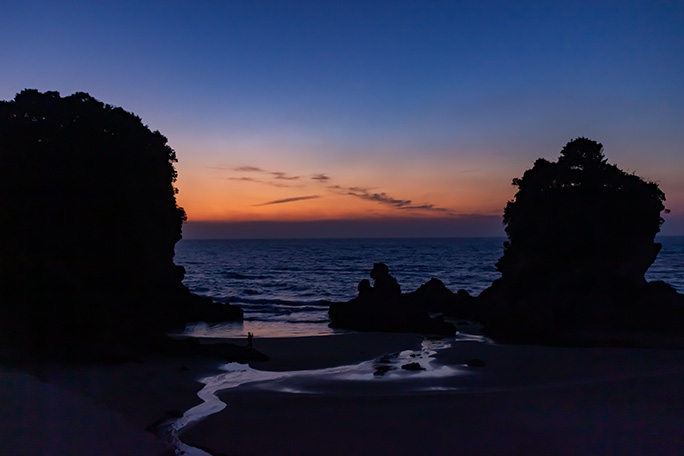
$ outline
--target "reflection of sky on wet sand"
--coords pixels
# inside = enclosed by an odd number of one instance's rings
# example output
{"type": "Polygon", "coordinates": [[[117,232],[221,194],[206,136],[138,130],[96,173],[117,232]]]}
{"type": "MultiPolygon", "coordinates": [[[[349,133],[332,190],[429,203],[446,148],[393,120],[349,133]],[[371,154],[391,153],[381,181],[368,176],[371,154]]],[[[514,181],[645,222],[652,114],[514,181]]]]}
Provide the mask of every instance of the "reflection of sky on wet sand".
{"type": "Polygon", "coordinates": [[[330,328],[326,324],[307,322],[296,322],[291,320],[287,321],[249,321],[249,320],[216,324],[208,324],[201,322],[189,325],[183,334],[192,337],[231,338],[246,338],[249,331],[259,337],[267,338],[288,337],[320,336],[349,333],[348,331],[330,328]]]}
{"type": "Polygon", "coordinates": [[[426,339],[421,344],[421,350],[407,350],[356,364],[320,369],[277,372],[256,370],[246,364],[230,363],[223,366],[224,373],[202,379],[205,387],[197,394],[204,402],[186,411],[182,417],[171,423],[167,440],[179,451],[190,456],[205,456],[207,452],[187,446],[179,440],[178,435],[184,428],[226,408],[226,404],[217,397],[217,392],[245,385],[267,391],[295,394],[320,394],[333,393],[343,387],[345,394],[395,394],[399,392],[451,391],[455,388],[442,384],[439,380],[469,374],[469,369],[465,366],[437,365],[432,357],[438,350],[451,347],[451,341],[426,339]],[[408,370],[401,367],[416,362],[422,370],[408,370]]]}
{"type": "MultiPolygon", "coordinates": [[[[246,339],[249,332],[253,333],[256,338],[278,338],[285,337],[289,338],[298,337],[335,335],[352,333],[356,331],[350,330],[330,328],[327,320],[320,322],[298,322],[290,317],[290,320],[276,321],[272,319],[265,321],[255,321],[249,320],[211,324],[200,322],[189,324],[182,333],[184,336],[200,338],[205,338],[246,339]]],[[[461,340],[483,341],[482,336],[472,334],[457,332],[456,339],[461,340]]],[[[459,329],[471,332],[479,332],[479,326],[464,322],[459,322],[459,329]]]]}

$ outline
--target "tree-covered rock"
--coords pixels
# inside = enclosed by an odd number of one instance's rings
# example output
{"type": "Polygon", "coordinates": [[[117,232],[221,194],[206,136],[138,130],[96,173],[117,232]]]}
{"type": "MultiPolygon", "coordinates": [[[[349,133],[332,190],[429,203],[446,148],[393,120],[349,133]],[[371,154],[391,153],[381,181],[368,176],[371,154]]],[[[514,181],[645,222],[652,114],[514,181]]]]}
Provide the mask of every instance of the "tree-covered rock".
{"type": "Polygon", "coordinates": [[[0,102],[0,285],[2,337],[21,344],[34,351],[118,351],[144,340],[156,338],[172,326],[181,324],[194,305],[212,307],[206,300],[191,295],[182,283],[184,270],[173,262],[175,243],[180,240],[185,211],[175,203],[176,155],[162,134],[145,126],[140,118],[119,108],[104,104],[84,92],[62,97],[56,92],[41,93],[35,90],[24,90],[11,101],[0,102]]]}
{"type": "Polygon", "coordinates": [[[518,191],[505,208],[503,220],[508,238],[503,255],[496,266],[503,276],[479,296],[479,319],[485,323],[491,335],[503,340],[542,341],[559,341],[573,339],[578,332],[604,332],[640,329],[651,330],[664,325],[675,329],[681,316],[675,304],[681,295],[647,283],[644,275],[662,247],[653,241],[661,226],[665,196],[657,184],[626,172],[607,162],[601,144],[585,138],[576,138],[563,148],[556,163],[540,158],[522,177],[512,180],[518,191]]]}
{"type": "Polygon", "coordinates": [[[529,281],[552,280],[554,286],[580,286],[595,278],[603,282],[609,279],[624,283],[642,283],[646,272],[661,247],[653,241],[663,221],[660,215],[664,208],[665,195],[656,184],[620,170],[617,166],[607,163],[600,144],[585,138],[578,138],[568,143],[563,149],[557,162],[540,159],[519,179],[514,179],[513,184],[519,188],[514,199],[507,204],[504,213],[504,222],[509,241],[497,267],[505,280],[524,286],[529,281]]]}

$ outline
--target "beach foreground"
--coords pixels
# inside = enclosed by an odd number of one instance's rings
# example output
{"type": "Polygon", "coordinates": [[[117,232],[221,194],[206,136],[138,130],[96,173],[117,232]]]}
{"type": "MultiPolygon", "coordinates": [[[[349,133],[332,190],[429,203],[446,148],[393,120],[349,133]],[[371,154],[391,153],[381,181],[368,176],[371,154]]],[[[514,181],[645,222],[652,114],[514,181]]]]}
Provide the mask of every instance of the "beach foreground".
{"type": "MultiPolygon", "coordinates": [[[[352,333],[344,335],[254,340],[254,345],[272,360],[251,364],[255,370],[268,372],[272,380],[249,383],[217,393],[228,407],[180,433],[183,441],[214,454],[248,455],[449,454],[515,455],[519,454],[670,455],[684,454],[684,350],[573,348],[498,345],[469,341],[451,342],[451,347],[438,351],[429,363],[431,370],[415,372],[397,368],[382,375],[373,375],[382,362],[362,362],[426,346],[420,335],[352,333]]],[[[20,371],[4,369],[0,374],[3,416],[0,432],[0,454],[50,454],[155,455],[172,454],[148,428],[199,403],[200,378],[219,374],[222,361],[155,357],[132,363],[92,366],[34,366],[20,371]]],[[[410,360],[410,351],[401,356],[410,360]]]]}
{"type": "MultiPolygon", "coordinates": [[[[200,403],[197,393],[203,386],[200,379],[219,373],[226,360],[212,358],[193,358],[186,356],[161,356],[141,355],[139,360],[133,362],[80,365],[76,364],[32,363],[16,367],[0,366],[0,455],[65,455],[84,454],[122,456],[172,455],[173,451],[153,432],[160,424],[200,403]]],[[[275,339],[257,339],[254,346],[263,352],[273,351],[276,356],[270,362],[260,363],[262,368],[288,369],[303,364],[320,367],[342,363],[358,362],[390,352],[414,347],[421,342],[419,336],[358,334],[351,334],[323,343],[327,338],[275,339]]],[[[246,340],[232,340],[243,346],[246,340]]]]}
{"type": "Polygon", "coordinates": [[[216,360],[195,360],[184,357],[156,357],[147,356],[135,362],[82,365],[69,365],[49,363],[26,365],[19,368],[0,367],[0,454],[29,456],[34,455],[110,455],[114,456],[133,455],[169,455],[174,454],[163,441],[150,431],[154,424],[181,413],[199,402],[196,393],[203,385],[196,379],[216,371],[220,362],[216,360]]]}
{"type": "MultiPolygon", "coordinates": [[[[438,352],[432,364],[436,367],[432,374],[398,371],[388,376],[364,375],[328,378],[305,375],[248,384],[218,394],[227,405],[226,409],[206,419],[181,435],[183,440],[212,454],[257,455],[441,454],[508,455],[552,454],[557,455],[684,455],[684,352],[679,350],[620,349],[614,348],[564,348],[533,346],[508,346],[465,341],[452,343],[451,347],[438,352]]],[[[260,341],[260,347],[281,364],[277,369],[311,369],[300,354],[313,348],[325,354],[327,344],[365,343],[364,336],[358,338],[345,336],[260,341]]],[[[336,363],[328,357],[328,365],[342,365],[336,363]]]]}

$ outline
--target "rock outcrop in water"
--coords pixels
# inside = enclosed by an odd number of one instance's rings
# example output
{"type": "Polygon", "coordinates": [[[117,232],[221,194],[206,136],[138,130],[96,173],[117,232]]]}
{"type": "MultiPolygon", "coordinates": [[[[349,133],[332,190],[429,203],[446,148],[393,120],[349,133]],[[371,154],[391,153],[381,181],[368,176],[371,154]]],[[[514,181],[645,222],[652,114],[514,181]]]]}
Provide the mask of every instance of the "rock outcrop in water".
{"type": "Polygon", "coordinates": [[[579,138],[567,143],[556,163],[540,159],[519,179],[513,179],[518,192],[505,208],[504,221],[508,237],[503,256],[496,265],[502,276],[478,296],[475,317],[485,325],[485,331],[497,341],[572,344],[580,343],[621,344],[635,333],[681,334],[684,328],[684,297],[665,283],[647,283],[644,276],[662,246],[653,241],[662,223],[665,196],[657,184],[624,172],[604,158],[601,144],[584,138],[579,138]]]}
{"type": "Polygon", "coordinates": [[[176,157],[163,134],[151,131],[133,114],[102,103],[83,92],[62,98],[57,92],[25,90],[12,101],[0,102],[0,319],[0,337],[4,342],[20,346],[30,354],[50,356],[114,356],[165,341],[168,328],[183,326],[189,320],[229,320],[243,317],[240,309],[191,294],[183,284],[184,269],[174,264],[174,245],[180,238],[185,214],[175,200],[176,157]]]}
{"type": "Polygon", "coordinates": [[[375,263],[370,275],[374,282],[373,287],[366,278],[359,283],[359,296],[346,303],[330,303],[329,315],[331,320],[330,327],[374,331],[403,332],[413,332],[438,335],[454,335],[456,326],[445,321],[440,317],[431,318],[429,314],[430,305],[421,300],[422,293],[402,294],[396,279],[390,275],[388,267],[382,263],[375,263]]]}
{"type": "Polygon", "coordinates": [[[448,289],[440,279],[432,278],[416,290],[405,294],[404,299],[413,306],[420,308],[431,313],[440,313],[444,315],[461,319],[470,319],[474,318],[476,311],[475,307],[476,301],[474,297],[470,295],[468,291],[464,289],[460,289],[455,293],[448,289]]]}

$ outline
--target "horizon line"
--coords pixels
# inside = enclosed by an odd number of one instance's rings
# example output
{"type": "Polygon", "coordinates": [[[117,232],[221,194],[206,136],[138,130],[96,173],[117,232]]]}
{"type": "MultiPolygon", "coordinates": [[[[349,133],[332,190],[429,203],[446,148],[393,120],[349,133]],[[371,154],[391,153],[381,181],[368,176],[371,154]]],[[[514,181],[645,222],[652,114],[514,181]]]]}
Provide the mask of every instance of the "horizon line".
{"type": "MultiPolygon", "coordinates": [[[[396,239],[424,239],[471,238],[507,238],[501,216],[475,216],[456,220],[447,218],[435,219],[362,219],[337,220],[283,221],[188,221],[183,224],[182,239],[197,239],[218,240],[223,239],[396,239]]],[[[656,236],[684,236],[684,218],[671,218],[656,236]]]]}

